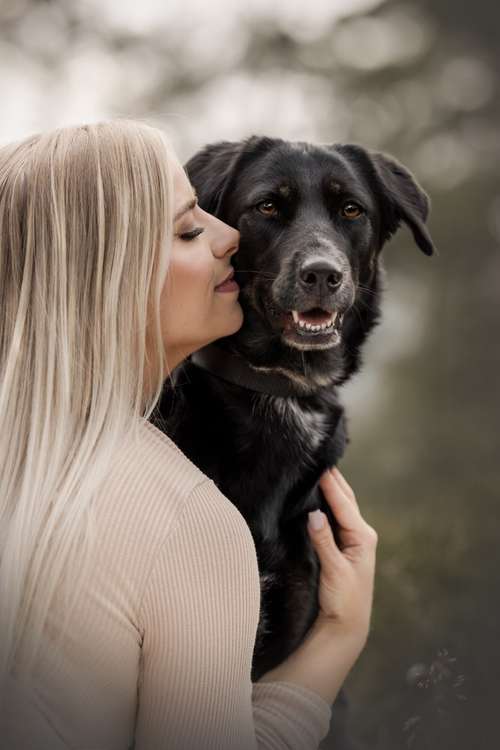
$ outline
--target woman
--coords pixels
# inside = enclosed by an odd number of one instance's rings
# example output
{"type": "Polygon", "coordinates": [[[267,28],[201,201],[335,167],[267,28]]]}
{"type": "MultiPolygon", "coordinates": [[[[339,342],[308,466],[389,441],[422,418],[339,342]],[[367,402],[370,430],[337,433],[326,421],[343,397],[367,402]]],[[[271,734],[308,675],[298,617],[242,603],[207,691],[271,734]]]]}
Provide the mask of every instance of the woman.
{"type": "Polygon", "coordinates": [[[316,748],[329,729],[330,705],[367,639],[371,610],[376,534],[361,518],[353,492],[337,470],[322,477],[321,486],[342,529],[342,550],[336,546],[329,525],[309,530],[321,563],[320,613],[304,644],[283,663],[252,686],[250,672],[260,601],[257,557],[251,534],[238,510],[148,419],[172,370],[195,349],[237,330],[243,321],[236,283],[227,281],[239,233],[202,210],[178,160],[159,130],[131,121],[115,121],[56,130],[0,149],[0,441],[0,736],[6,748],[175,749],[242,748],[316,748]]]}

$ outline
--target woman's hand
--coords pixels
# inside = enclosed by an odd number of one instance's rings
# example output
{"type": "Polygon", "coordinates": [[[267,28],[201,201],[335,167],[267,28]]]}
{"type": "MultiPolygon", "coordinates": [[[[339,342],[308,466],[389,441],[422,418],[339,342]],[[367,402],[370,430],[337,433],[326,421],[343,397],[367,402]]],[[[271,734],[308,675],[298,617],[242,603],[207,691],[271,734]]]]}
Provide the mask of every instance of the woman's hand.
{"type": "Polygon", "coordinates": [[[323,528],[315,529],[310,520],[308,524],[309,534],[320,561],[319,598],[320,610],[315,627],[328,625],[336,635],[351,643],[354,650],[360,652],[365,644],[368,636],[372,609],[377,533],[362,517],[353,491],[337,468],[324,472],[320,480],[320,486],[327,502],[339,526],[338,537],[338,547],[326,515],[320,511],[314,511],[314,517],[323,519],[323,528]]]}

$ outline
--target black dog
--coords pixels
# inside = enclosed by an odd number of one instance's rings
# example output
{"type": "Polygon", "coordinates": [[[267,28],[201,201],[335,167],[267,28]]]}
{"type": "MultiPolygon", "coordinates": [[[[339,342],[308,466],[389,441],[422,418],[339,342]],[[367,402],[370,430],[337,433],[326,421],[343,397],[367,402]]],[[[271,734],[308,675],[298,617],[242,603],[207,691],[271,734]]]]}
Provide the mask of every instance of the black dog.
{"type": "Polygon", "coordinates": [[[200,206],[241,231],[240,250],[233,258],[245,323],[237,333],[203,349],[180,369],[175,390],[166,386],[154,420],[218,486],[243,514],[255,539],[262,586],[261,615],[254,654],[253,681],[281,662],[298,646],[317,615],[318,562],[306,530],[307,512],[320,506],[334,528],[336,524],[317,484],[322,471],[338,462],[347,441],[343,412],[336,389],[360,367],[360,347],[380,316],[381,273],[380,250],[403,222],[408,225],[419,248],[430,256],[434,247],[425,225],[430,201],[408,170],[391,157],[353,145],[320,146],[255,136],[243,142],[222,142],[205,147],[186,164],[187,173],[198,194],[200,206]]]}

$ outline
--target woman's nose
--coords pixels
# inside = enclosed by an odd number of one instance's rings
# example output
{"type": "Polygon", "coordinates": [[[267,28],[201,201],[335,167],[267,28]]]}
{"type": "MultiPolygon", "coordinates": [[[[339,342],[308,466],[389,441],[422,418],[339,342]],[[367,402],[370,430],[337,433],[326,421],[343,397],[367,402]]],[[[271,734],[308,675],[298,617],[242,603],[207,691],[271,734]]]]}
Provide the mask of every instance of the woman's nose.
{"type": "Polygon", "coordinates": [[[231,256],[238,251],[240,235],[239,231],[225,224],[224,227],[214,239],[212,247],[214,255],[218,258],[222,258],[227,255],[231,256]]]}

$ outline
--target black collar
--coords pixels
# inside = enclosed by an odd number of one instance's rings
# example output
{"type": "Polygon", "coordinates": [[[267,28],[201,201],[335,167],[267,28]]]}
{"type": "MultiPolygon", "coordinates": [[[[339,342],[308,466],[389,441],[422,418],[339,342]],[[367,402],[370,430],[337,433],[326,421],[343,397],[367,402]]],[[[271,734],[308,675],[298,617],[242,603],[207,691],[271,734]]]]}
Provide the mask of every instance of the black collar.
{"type": "Polygon", "coordinates": [[[258,392],[283,397],[309,396],[323,389],[323,387],[311,389],[304,388],[300,384],[277,372],[266,372],[255,368],[250,365],[241,357],[223,349],[214,344],[210,344],[200,350],[192,354],[190,359],[192,363],[216,376],[236,385],[258,392]]]}

